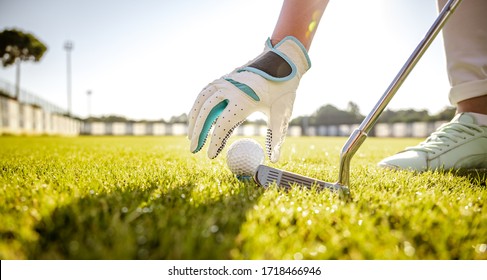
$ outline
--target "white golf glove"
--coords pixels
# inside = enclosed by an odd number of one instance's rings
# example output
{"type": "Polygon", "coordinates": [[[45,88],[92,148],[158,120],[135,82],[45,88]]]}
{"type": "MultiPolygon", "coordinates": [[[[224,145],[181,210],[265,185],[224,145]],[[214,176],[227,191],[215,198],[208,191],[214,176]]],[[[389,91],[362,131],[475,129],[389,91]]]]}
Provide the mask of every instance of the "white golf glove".
{"type": "Polygon", "coordinates": [[[204,145],[212,126],[214,126],[207,156],[213,160],[223,149],[227,140],[235,129],[253,112],[260,111],[268,116],[268,126],[266,142],[267,155],[272,162],[278,161],[280,154],[280,148],[285,138],[299,82],[303,74],[310,68],[311,64],[305,48],[296,38],[290,36],[285,38],[273,47],[269,38],[267,41],[263,53],[250,62],[206,86],[198,96],[189,114],[189,122],[188,137],[191,141],[190,149],[194,153],[199,152],[204,145]]]}

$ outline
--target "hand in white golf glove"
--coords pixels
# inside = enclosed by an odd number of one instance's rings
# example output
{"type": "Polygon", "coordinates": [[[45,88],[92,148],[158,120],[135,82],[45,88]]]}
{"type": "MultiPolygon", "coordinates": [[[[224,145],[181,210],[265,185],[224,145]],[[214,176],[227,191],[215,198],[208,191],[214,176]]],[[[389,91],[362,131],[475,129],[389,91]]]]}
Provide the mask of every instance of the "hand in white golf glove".
{"type": "Polygon", "coordinates": [[[191,141],[191,151],[195,153],[200,151],[206,142],[210,129],[214,125],[210,144],[208,150],[208,157],[214,159],[223,149],[227,140],[235,129],[253,112],[260,111],[268,116],[268,128],[266,142],[267,155],[272,162],[278,161],[280,154],[280,148],[286,135],[298,84],[303,74],[310,68],[311,64],[305,48],[295,37],[287,37],[274,46],[267,40],[263,53],[250,62],[206,86],[198,96],[189,114],[189,124],[188,137],[191,141]]]}

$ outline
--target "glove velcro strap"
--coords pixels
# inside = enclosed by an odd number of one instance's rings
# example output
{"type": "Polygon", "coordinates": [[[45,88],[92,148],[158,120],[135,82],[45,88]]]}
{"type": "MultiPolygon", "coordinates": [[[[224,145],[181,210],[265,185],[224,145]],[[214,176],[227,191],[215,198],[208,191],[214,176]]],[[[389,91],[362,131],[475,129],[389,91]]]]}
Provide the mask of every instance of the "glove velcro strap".
{"type": "Polygon", "coordinates": [[[311,65],[307,52],[303,45],[294,37],[288,36],[273,47],[269,39],[266,41],[266,52],[248,65],[238,70],[237,72],[241,72],[246,71],[255,73],[270,81],[281,82],[288,81],[294,78],[300,70],[301,75],[308,70],[311,65]]]}
{"type": "Polygon", "coordinates": [[[296,74],[296,67],[285,55],[280,52],[276,50],[271,50],[263,55],[255,61],[249,65],[237,71],[239,72],[248,71],[257,74],[268,80],[278,82],[287,81],[293,78],[296,74]]]}
{"type": "Polygon", "coordinates": [[[260,75],[269,80],[276,81],[286,81],[292,78],[295,74],[296,69],[292,63],[279,54],[273,51],[269,51],[261,56],[261,57],[246,67],[239,71],[248,71],[253,72],[260,75]]]}

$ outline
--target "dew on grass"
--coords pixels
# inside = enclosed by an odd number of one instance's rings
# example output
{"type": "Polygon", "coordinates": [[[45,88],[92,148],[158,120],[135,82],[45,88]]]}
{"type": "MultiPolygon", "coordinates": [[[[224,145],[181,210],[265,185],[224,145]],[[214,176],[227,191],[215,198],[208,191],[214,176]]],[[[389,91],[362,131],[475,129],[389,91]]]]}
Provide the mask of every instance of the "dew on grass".
{"type": "Polygon", "coordinates": [[[487,251],[487,244],[477,244],[475,247],[475,249],[476,253],[481,254],[486,253],[487,251]]]}
{"type": "Polygon", "coordinates": [[[327,251],[327,247],[324,245],[320,245],[319,247],[318,245],[317,251],[320,253],[325,253],[327,251]]]}
{"type": "Polygon", "coordinates": [[[213,233],[215,233],[219,231],[219,227],[216,225],[212,225],[210,228],[210,232],[213,233]]]}
{"type": "Polygon", "coordinates": [[[298,252],[293,255],[294,260],[303,260],[303,254],[300,252],[298,252]]]}
{"type": "Polygon", "coordinates": [[[404,244],[404,253],[409,257],[410,257],[414,256],[415,252],[415,249],[409,242],[405,241],[404,244]]]}

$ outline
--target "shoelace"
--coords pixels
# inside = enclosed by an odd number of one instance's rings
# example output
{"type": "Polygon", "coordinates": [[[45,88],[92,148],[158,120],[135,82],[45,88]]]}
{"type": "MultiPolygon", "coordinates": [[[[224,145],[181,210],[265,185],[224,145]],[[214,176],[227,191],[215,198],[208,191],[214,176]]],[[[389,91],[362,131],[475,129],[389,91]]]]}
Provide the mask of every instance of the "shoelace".
{"type": "Polygon", "coordinates": [[[448,123],[441,126],[433,133],[423,142],[416,146],[412,147],[406,148],[407,151],[419,151],[429,153],[436,154],[436,152],[441,152],[443,148],[447,148],[461,141],[467,140],[468,138],[473,137],[477,134],[484,132],[480,126],[474,124],[460,123],[448,123]]]}

